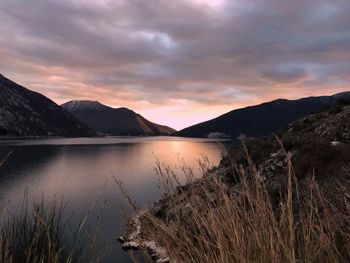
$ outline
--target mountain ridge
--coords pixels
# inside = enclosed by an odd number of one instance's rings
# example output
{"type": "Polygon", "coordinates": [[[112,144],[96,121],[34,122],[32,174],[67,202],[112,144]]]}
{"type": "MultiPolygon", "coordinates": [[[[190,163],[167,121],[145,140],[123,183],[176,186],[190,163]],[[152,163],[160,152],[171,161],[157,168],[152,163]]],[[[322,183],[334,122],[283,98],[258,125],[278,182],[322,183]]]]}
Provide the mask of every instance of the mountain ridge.
{"type": "Polygon", "coordinates": [[[233,110],[207,121],[185,128],[174,134],[175,136],[188,137],[228,137],[235,138],[241,135],[253,136],[264,136],[279,131],[294,121],[311,113],[336,104],[340,99],[350,99],[350,92],[346,91],[329,96],[312,96],[295,100],[282,99],[282,98],[259,104],[233,110]]]}
{"type": "Polygon", "coordinates": [[[175,132],[175,130],[167,126],[157,124],[150,121],[134,111],[124,107],[114,108],[103,104],[97,101],[83,100],[73,100],[60,105],[65,109],[75,116],[81,121],[90,127],[95,131],[102,134],[111,135],[123,136],[127,135],[132,136],[146,136],[165,135],[169,135],[175,132]]]}
{"type": "Polygon", "coordinates": [[[91,129],[81,122],[50,99],[39,93],[33,91],[16,83],[0,74],[0,137],[7,137],[81,137],[90,136],[94,134],[91,129]]]}

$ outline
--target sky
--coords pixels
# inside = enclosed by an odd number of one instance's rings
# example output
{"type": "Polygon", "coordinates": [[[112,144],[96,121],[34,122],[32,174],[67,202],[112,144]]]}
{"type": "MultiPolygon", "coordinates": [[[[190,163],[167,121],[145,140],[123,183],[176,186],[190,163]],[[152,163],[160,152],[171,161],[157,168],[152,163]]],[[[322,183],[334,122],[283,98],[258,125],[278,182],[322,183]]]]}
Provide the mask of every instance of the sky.
{"type": "Polygon", "coordinates": [[[18,83],[43,94],[59,104],[74,99],[97,100],[109,106],[130,108],[152,121],[179,129],[210,119],[234,109],[279,98],[295,99],[307,96],[332,94],[350,89],[350,0],[29,0],[0,0],[0,73],[18,83]]]}

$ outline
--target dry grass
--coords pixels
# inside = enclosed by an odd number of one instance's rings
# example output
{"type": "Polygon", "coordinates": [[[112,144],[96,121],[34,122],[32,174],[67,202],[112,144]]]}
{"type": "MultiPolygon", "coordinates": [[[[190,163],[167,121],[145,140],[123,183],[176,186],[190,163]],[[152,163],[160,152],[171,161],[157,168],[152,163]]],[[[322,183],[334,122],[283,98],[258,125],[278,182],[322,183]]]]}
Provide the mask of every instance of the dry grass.
{"type": "MultiPolygon", "coordinates": [[[[6,205],[2,209],[0,223],[0,263],[78,263],[99,262],[101,257],[96,254],[96,243],[99,231],[99,222],[93,229],[87,224],[88,218],[88,214],[83,215],[80,219],[77,224],[73,224],[73,214],[69,215],[65,212],[67,204],[61,200],[60,201],[54,200],[47,205],[44,200],[28,205],[28,196],[25,192],[20,212],[13,214],[6,214],[6,205]]],[[[10,151],[3,160],[0,160],[0,166],[4,164],[13,151],[10,151]]]]}
{"type": "Polygon", "coordinates": [[[161,178],[161,184],[166,193],[165,196],[168,209],[177,206],[180,202],[185,209],[174,209],[171,217],[146,213],[143,219],[143,234],[149,240],[155,240],[157,244],[166,249],[172,262],[306,262],[350,262],[350,217],[349,194],[350,178],[346,176],[325,186],[319,184],[311,174],[299,183],[294,172],[290,155],[286,153],[288,168],[286,176],[288,179],[286,191],[280,195],[277,202],[270,196],[267,188],[248,153],[246,151],[248,170],[232,161],[233,174],[239,176],[239,184],[233,186],[222,183],[218,176],[205,176],[200,183],[193,180],[192,173],[184,170],[190,181],[186,187],[179,186],[179,180],[176,174],[166,167],[158,166],[157,171],[161,178]]]}
{"type": "Polygon", "coordinates": [[[66,205],[63,201],[54,201],[49,205],[44,205],[43,201],[39,203],[34,203],[32,207],[28,206],[27,198],[24,198],[23,204],[19,214],[4,217],[0,226],[0,263],[67,263],[90,262],[99,262],[97,255],[95,253],[95,246],[98,230],[91,231],[86,223],[87,216],[82,217],[79,224],[72,226],[71,218],[65,213],[66,205]]]}

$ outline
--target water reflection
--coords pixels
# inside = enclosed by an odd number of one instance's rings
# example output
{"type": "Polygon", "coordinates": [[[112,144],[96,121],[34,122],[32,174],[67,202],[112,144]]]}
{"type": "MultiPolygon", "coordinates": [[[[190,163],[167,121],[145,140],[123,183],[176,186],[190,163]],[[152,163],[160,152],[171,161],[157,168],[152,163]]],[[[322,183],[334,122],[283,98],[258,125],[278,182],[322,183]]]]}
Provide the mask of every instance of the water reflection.
{"type": "MultiPolygon", "coordinates": [[[[35,140],[19,141],[0,141],[0,151],[5,151],[14,148],[14,152],[7,161],[0,169],[0,195],[2,203],[9,200],[14,208],[22,201],[24,189],[29,189],[29,198],[34,199],[44,196],[47,200],[55,196],[64,196],[64,199],[69,201],[69,208],[77,213],[89,210],[98,197],[98,202],[95,207],[96,212],[103,204],[101,234],[103,242],[113,243],[113,254],[103,262],[126,262],[130,262],[126,253],[122,252],[115,242],[116,237],[120,235],[124,222],[120,215],[120,208],[128,210],[128,206],[120,194],[114,181],[113,176],[123,181],[127,190],[142,206],[161,197],[157,184],[157,179],[153,173],[157,158],[168,165],[177,166],[179,156],[185,160],[188,165],[195,165],[199,157],[203,154],[209,157],[212,162],[217,164],[220,159],[223,148],[223,144],[209,140],[174,138],[170,137],[134,138],[129,138],[70,139],[35,140]]],[[[199,167],[194,171],[199,175],[199,167]]]]}

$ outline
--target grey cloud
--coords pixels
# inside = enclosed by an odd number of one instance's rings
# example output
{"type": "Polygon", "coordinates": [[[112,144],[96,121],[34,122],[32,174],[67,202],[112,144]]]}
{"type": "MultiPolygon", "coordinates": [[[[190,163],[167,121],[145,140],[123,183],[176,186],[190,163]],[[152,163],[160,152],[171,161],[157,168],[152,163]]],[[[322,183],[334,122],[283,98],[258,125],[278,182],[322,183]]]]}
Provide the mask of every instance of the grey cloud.
{"type": "MultiPolygon", "coordinates": [[[[134,92],[137,97],[157,104],[168,99],[187,99],[200,103],[228,103],[239,95],[228,91],[234,86],[241,96],[262,96],[275,92],[276,88],[273,84],[292,84],[310,77],[314,78],[290,87],[308,89],[306,85],[311,83],[310,92],[314,92],[317,85],[322,90],[325,86],[348,81],[347,70],[350,64],[350,2],[346,0],[296,0],[292,1],[264,0],[226,1],[224,6],[216,10],[204,5],[196,5],[190,1],[144,0],[102,1],[44,0],[1,0],[0,5],[0,22],[4,25],[0,29],[0,53],[3,58],[0,64],[0,71],[14,71],[18,68],[18,75],[22,72],[32,78],[45,68],[69,78],[76,78],[90,89],[102,87],[106,91],[116,94],[120,92],[134,92]],[[216,100],[210,100],[204,96],[210,96],[216,100]]],[[[66,82],[65,89],[57,87],[51,90],[60,96],[60,91],[68,93],[70,82],[66,82]]],[[[90,90],[85,94],[94,94],[90,90]]]]}
{"type": "Polygon", "coordinates": [[[283,67],[279,67],[272,69],[270,69],[264,72],[263,73],[263,78],[265,78],[271,81],[279,83],[283,83],[294,82],[302,80],[308,77],[308,72],[304,68],[291,66],[281,66],[283,67]]]}

